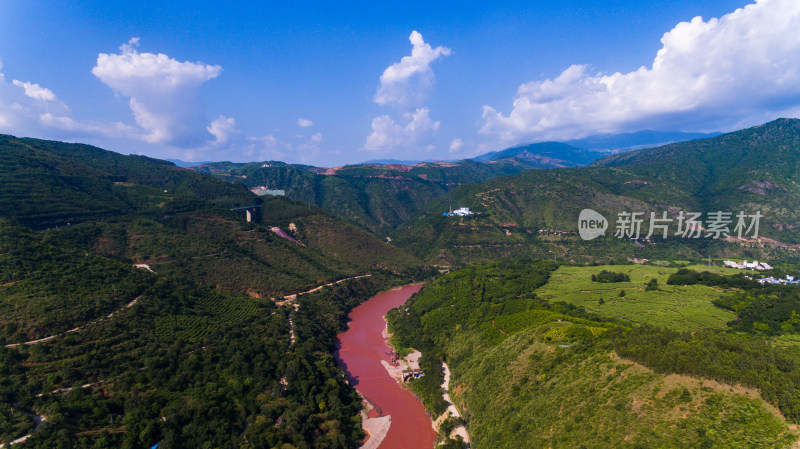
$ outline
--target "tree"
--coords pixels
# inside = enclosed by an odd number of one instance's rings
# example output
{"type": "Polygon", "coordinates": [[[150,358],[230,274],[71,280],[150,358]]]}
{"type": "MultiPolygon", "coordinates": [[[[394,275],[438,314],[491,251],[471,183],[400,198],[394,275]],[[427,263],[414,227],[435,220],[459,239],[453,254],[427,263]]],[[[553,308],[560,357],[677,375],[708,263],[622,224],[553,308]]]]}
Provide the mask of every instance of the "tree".
{"type": "Polygon", "coordinates": [[[629,275],[622,273],[613,272],[605,270],[602,270],[598,275],[592,275],[592,281],[597,282],[606,283],[627,282],[631,281],[629,275]]]}

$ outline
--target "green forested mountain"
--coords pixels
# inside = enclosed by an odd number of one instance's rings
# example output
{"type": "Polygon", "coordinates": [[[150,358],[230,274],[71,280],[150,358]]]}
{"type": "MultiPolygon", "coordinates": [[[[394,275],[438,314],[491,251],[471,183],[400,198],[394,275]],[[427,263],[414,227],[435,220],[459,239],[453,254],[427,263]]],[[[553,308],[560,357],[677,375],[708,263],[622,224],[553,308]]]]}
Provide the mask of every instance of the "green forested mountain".
{"type": "Polygon", "coordinates": [[[392,316],[398,346],[423,349],[427,378],[413,387],[434,411],[441,408],[437,363],[444,358],[453,370],[453,398],[462,407],[476,447],[525,447],[525,441],[541,441],[541,447],[578,447],[599,434],[598,447],[700,446],[733,447],[745,440],[753,447],[783,447],[797,439],[788,424],[800,421],[800,399],[795,393],[798,358],[792,338],[800,327],[797,293],[752,287],[753,281],[668,267],[581,267],[584,263],[734,257],[796,260],[800,219],[800,120],[779,120],[765,125],[711,138],[612,156],[580,168],[591,160],[582,149],[558,158],[561,145],[519,149],[492,156],[492,160],[321,168],[272,162],[246,164],[212,163],[189,170],[147,157],[124,156],[91,146],[0,136],[0,443],[31,434],[27,448],[143,447],[178,448],[355,448],[362,437],[359,400],[332,357],[335,334],[346,327],[348,310],[379,290],[428,275],[428,265],[462,266],[495,261],[446,275],[425,287],[407,309],[392,316]],[[673,220],[680,211],[761,212],[760,238],[740,241],[671,237],[666,241],[613,237],[618,212],[667,213],[673,220]],[[610,221],[605,236],[587,242],[578,237],[578,214],[589,207],[610,221]],[[257,197],[247,189],[256,186],[286,190],[287,197],[257,197]],[[441,213],[457,207],[471,207],[475,215],[448,218],[441,213]],[[610,277],[620,282],[594,282],[589,276],[610,277]],[[249,206],[253,222],[246,221],[242,206],[249,206]],[[33,415],[48,417],[37,428],[33,415]],[[566,168],[538,170],[545,163],[566,168]]]}
{"type": "Polygon", "coordinates": [[[31,433],[25,447],[53,448],[150,447],[158,442],[162,448],[235,447],[354,448],[363,436],[359,419],[360,400],[346,383],[332,355],[335,335],[345,328],[348,310],[377,291],[425,274],[419,261],[364,230],[315,207],[282,198],[259,199],[240,183],[229,183],[158,160],[117,154],[94,147],[4,136],[0,142],[0,408],[0,442],[5,443],[31,433]],[[344,282],[296,298],[283,306],[284,297],[340,280],[344,282]],[[253,206],[254,222],[247,222],[240,206],[253,206]],[[33,415],[48,418],[37,427],[33,415]]]}
{"type": "Polygon", "coordinates": [[[267,296],[311,286],[323,281],[356,275],[373,268],[399,270],[418,265],[417,261],[366,232],[349,225],[325,212],[283,199],[262,200],[239,183],[227,183],[193,171],[178,168],[168,162],[137,156],[125,156],[90,146],[3,136],[0,175],[3,181],[0,193],[1,217],[38,229],[49,228],[64,241],[79,242],[97,253],[134,263],[149,264],[154,271],[162,270],[229,291],[236,285],[241,294],[248,289],[257,294],[267,296]],[[270,231],[271,226],[287,231],[293,221],[302,245],[295,244],[270,231]],[[257,206],[256,223],[244,223],[244,212],[230,209],[251,205],[257,206]],[[343,240],[353,245],[352,251],[342,247],[343,240]]]}
{"type": "Polygon", "coordinates": [[[14,219],[36,228],[43,228],[82,222],[88,220],[123,216],[131,213],[155,216],[196,209],[201,202],[205,206],[231,207],[248,205],[255,199],[243,186],[224,183],[175,166],[170,163],[141,156],[125,156],[87,145],[18,138],[4,135],[0,137],[0,213],[2,217],[14,219]]]}
{"type": "Polygon", "coordinates": [[[598,161],[589,167],[524,172],[516,176],[496,178],[478,185],[462,186],[429,203],[424,210],[398,228],[393,236],[396,243],[433,262],[457,264],[474,260],[490,260],[507,255],[522,254],[585,261],[647,257],[768,256],[794,257],[794,246],[800,242],[795,231],[800,224],[800,170],[800,121],[782,119],[762,126],[710,138],[612,156],[598,161]],[[681,210],[706,214],[713,211],[761,213],[759,232],[761,239],[737,245],[716,241],[674,238],[644,247],[612,237],[619,212],[642,212],[646,218],[642,236],[647,235],[650,212],[667,213],[674,221],[681,210]],[[610,220],[606,236],[586,243],[577,237],[578,215],[585,208],[596,210],[610,220]],[[440,216],[450,205],[470,207],[483,215],[461,219],[440,216]]]}
{"type": "Polygon", "coordinates": [[[586,166],[605,155],[616,144],[637,144],[681,140],[704,135],[698,134],[642,132],[628,135],[596,136],[571,143],[547,142],[522,145],[484,154],[472,159],[448,162],[424,162],[406,165],[399,163],[369,163],[332,168],[324,168],[278,162],[236,163],[226,162],[204,163],[191,168],[196,171],[210,174],[233,183],[238,181],[249,187],[264,186],[285,191],[288,197],[315,205],[341,217],[347,218],[379,234],[386,234],[424,208],[427,203],[464,184],[482,183],[495,177],[513,175],[536,169],[548,169],[586,166]]]}
{"type": "Polygon", "coordinates": [[[499,176],[519,173],[535,168],[541,168],[541,164],[510,158],[505,158],[487,163],[466,160],[455,162],[426,162],[413,165],[377,164],[351,165],[329,169],[275,162],[251,163],[247,164],[221,163],[204,164],[193,168],[199,172],[212,174],[221,179],[242,183],[249,187],[261,186],[284,190],[289,198],[315,205],[336,215],[350,220],[380,235],[385,235],[398,224],[406,220],[415,212],[422,209],[427,203],[454,188],[467,183],[477,183],[499,176]]]}
{"type": "Polygon", "coordinates": [[[562,143],[554,142],[543,142],[513,147],[500,151],[488,153],[472,159],[479,162],[500,163],[507,163],[514,162],[528,164],[536,168],[561,168],[587,165],[601,157],[603,153],[592,152],[562,143]]]}
{"type": "Polygon", "coordinates": [[[703,210],[761,211],[765,218],[764,235],[789,243],[799,243],[797,230],[800,225],[800,139],[800,119],[779,119],[763,125],[722,135],[714,138],[693,141],[613,156],[599,160],[594,165],[600,167],[621,168],[656,181],[650,188],[659,191],[679,187],[692,197],[703,210]]]}
{"type": "MultiPolygon", "coordinates": [[[[670,292],[647,292],[656,301],[648,307],[636,306],[646,295],[629,298],[608,291],[608,284],[596,283],[607,299],[601,310],[612,302],[626,303],[610,319],[556,299],[543,300],[537,293],[548,287],[560,268],[570,268],[568,279],[575,295],[600,267],[560,267],[557,263],[519,260],[471,267],[445,275],[427,285],[402,308],[393,310],[389,315],[394,345],[401,351],[411,347],[421,350],[426,376],[411,385],[435,415],[447,408],[441,397],[441,360],[451,369],[450,394],[461,412],[474,448],[549,448],[566,447],[631,448],[659,447],[792,448],[798,437],[793,427],[800,419],[800,395],[795,388],[800,355],[795,345],[776,344],[768,332],[732,333],[708,328],[693,316],[684,318],[676,307],[657,305],[667,314],[674,315],[688,330],[683,333],[638,323],[651,312],[653,304],[662,303],[670,292]]],[[[714,309],[707,293],[713,288],[705,287],[704,294],[684,299],[714,309]]],[[[631,282],[640,283],[642,274],[651,275],[652,267],[631,267],[631,282]]],[[[800,305],[795,294],[791,300],[795,309],[800,305]]],[[[689,296],[703,290],[684,290],[689,296]]],[[[630,292],[634,287],[628,281],[624,285],[630,292]]]]}

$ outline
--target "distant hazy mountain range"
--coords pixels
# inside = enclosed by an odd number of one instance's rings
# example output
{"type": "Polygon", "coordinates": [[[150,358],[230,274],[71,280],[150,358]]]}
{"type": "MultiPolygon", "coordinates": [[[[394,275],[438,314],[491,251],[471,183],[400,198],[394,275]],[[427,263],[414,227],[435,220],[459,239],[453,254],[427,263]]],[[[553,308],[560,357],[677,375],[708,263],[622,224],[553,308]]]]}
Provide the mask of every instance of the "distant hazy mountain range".
{"type": "MultiPolygon", "coordinates": [[[[552,168],[564,166],[576,166],[585,165],[601,157],[612,154],[673,143],[717,136],[722,133],[703,133],[663,132],[646,130],[629,133],[602,134],[561,142],[541,142],[519,145],[502,150],[487,153],[471,159],[480,162],[489,162],[509,158],[517,158],[521,161],[527,160],[538,168],[552,168]]],[[[354,165],[414,165],[426,162],[438,162],[434,160],[371,159],[354,165]]],[[[177,159],[165,159],[180,167],[190,167],[211,164],[215,161],[190,162],[177,159]]],[[[457,160],[448,160],[445,162],[457,162],[457,160]]]]}
{"type": "Polygon", "coordinates": [[[630,151],[673,143],[705,138],[714,137],[721,133],[705,133],[663,132],[645,130],[632,133],[614,134],[601,134],[564,142],[544,142],[519,145],[500,151],[492,152],[473,158],[475,161],[488,163],[505,161],[509,162],[514,161],[528,164],[535,168],[556,168],[582,166],[587,165],[605,156],[630,151]]]}
{"type": "Polygon", "coordinates": [[[564,142],[569,145],[586,150],[605,150],[611,152],[622,152],[686,141],[714,137],[722,134],[718,132],[706,133],[663,132],[648,130],[643,130],[630,133],[608,134],[600,134],[564,142]]]}
{"type": "Polygon", "coordinates": [[[246,163],[216,162],[197,164],[192,169],[224,180],[240,182],[251,188],[260,187],[284,190],[289,198],[313,204],[339,216],[350,219],[379,234],[387,233],[419,211],[432,200],[459,186],[468,183],[480,183],[499,176],[515,175],[529,170],[586,166],[604,156],[627,149],[634,145],[653,145],[666,141],[691,139],[706,134],[668,133],[642,131],[637,133],[595,136],[568,143],[546,142],[523,145],[485,154],[476,158],[454,161],[423,162],[386,159],[332,168],[325,168],[271,161],[246,163]]]}
{"type": "Polygon", "coordinates": [[[213,161],[207,161],[193,162],[185,161],[178,159],[166,159],[166,161],[171,162],[177,166],[183,168],[190,167],[198,165],[213,163],[213,161]]]}

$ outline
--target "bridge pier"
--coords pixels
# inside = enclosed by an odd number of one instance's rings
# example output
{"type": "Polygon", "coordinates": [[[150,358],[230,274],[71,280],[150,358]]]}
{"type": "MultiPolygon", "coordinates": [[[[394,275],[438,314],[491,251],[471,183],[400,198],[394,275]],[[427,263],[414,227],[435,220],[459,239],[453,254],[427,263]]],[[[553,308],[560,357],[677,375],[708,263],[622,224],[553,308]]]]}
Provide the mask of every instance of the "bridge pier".
{"type": "Polygon", "coordinates": [[[261,205],[254,205],[250,206],[239,207],[231,209],[233,211],[245,211],[245,217],[247,222],[251,222],[258,221],[257,209],[261,207],[261,205]]]}

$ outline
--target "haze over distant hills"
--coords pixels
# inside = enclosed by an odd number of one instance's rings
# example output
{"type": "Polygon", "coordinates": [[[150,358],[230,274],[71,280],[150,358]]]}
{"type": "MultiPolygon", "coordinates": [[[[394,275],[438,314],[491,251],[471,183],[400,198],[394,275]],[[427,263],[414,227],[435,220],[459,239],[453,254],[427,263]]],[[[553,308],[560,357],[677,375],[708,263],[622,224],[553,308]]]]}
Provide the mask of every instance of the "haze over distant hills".
{"type": "Polygon", "coordinates": [[[674,143],[706,138],[715,137],[721,134],[720,132],[704,133],[669,132],[662,132],[650,130],[644,130],[630,133],[608,134],[600,134],[589,136],[584,138],[565,141],[566,144],[579,148],[589,150],[607,150],[613,152],[621,152],[664,145],[674,143]]]}
{"type": "Polygon", "coordinates": [[[313,204],[337,215],[350,219],[374,232],[386,233],[418,211],[430,201],[463,184],[484,182],[495,177],[513,175],[530,170],[585,166],[613,151],[597,150],[595,141],[622,151],[616,145],[651,145],[668,140],[678,140],[707,135],[683,133],[659,133],[651,131],[627,134],[595,136],[577,142],[585,147],[555,142],[544,142],[518,146],[486,154],[466,160],[428,162],[395,160],[391,159],[370,161],[359,164],[333,168],[325,168],[271,161],[246,163],[216,162],[198,164],[190,167],[198,172],[210,174],[224,180],[241,182],[249,187],[265,186],[271,189],[283,189],[289,198],[313,204]]]}
{"type": "Polygon", "coordinates": [[[585,150],[567,144],[555,142],[543,142],[513,147],[497,152],[491,152],[472,159],[476,161],[488,163],[508,162],[515,161],[519,163],[526,163],[535,168],[561,168],[587,165],[597,159],[601,155],[591,153],[585,150]]]}
{"type": "MultiPolygon", "coordinates": [[[[521,144],[502,150],[494,151],[470,158],[475,161],[486,162],[504,158],[516,157],[516,153],[524,151],[528,153],[530,161],[539,168],[552,168],[567,164],[585,165],[596,159],[606,155],[672,143],[717,136],[719,132],[709,133],[664,132],[647,130],[628,133],[599,134],[583,138],[560,142],[540,142],[521,144]],[[591,152],[576,152],[576,149],[583,150],[591,150],[591,152]],[[537,159],[534,155],[543,156],[537,159]],[[559,147],[558,143],[566,145],[559,147]]],[[[413,165],[426,162],[436,162],[439,160],[427,159],[404,160],[398,159],[373,159],[350,165],[413,165]]],[[[198,161],[194,162],[177,159],[165,159],[180,167],[191,167],[216,163],[214,161],[198,161]]],[[[448,160],[444,162],[455,162],[459,160],[448,160]]]]}
{"type": "MultiPolygon", "coordinates": [[[[606,155],[686,141],[719,136],[720,132],[704,133],[691,133],[675,131],[664,131],[642,130],[637,132],[621,133],[598,134],[579,139],[559,142],[540,142],[521,144],[502,150],[489,152],[472,158],[472,160],[480,162],[488,162],[512,158],[526,161],[536,168],[556,168],[566,166],[577,166],[586,165],[606,155]]],[[[364,165],[382,164],[413,165],[424,161],[414,160],[377,159],[363,162],[364,165]]]]}

